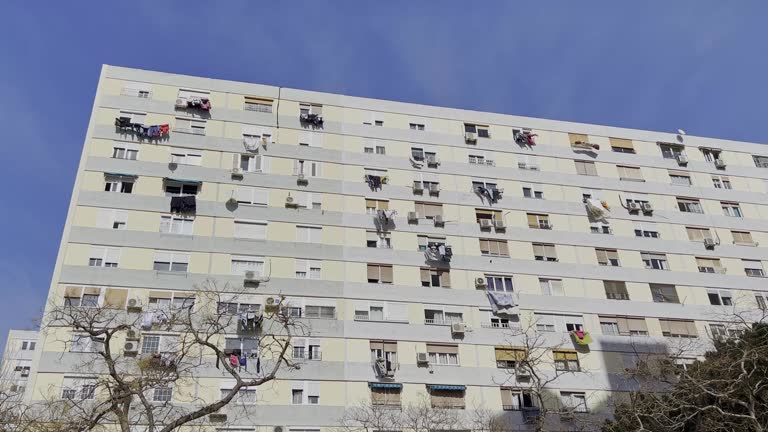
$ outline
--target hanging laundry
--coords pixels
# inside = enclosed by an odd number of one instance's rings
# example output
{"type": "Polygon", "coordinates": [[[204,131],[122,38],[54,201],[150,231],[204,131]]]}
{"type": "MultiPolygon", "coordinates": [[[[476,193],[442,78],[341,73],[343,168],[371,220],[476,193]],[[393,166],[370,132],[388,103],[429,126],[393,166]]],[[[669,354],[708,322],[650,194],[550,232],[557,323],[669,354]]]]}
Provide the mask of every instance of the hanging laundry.
{"type": "Polygon", "coordinates": [[[593,342],[591,336],[588,332],[581,330],[575,330],[571,332],[571,334],[575,343],[581,345],[588,345],[593,342]]]}
{"type": "Polygon", "coordinates": [[[376,191],[381,189],[382,184],[382,180],[381,176],[370,175],[366,175],[365,179],[371,189],[371,190],[376,191]]]}
{"type": "Polygon", "coordinates": [[[244,354],[240,357],[239,361],[239,365],[243,367],[246,367],[247,365],[247,359],[245,355],[244,354]]]}
{"type": "Polygon", "coordinates": [[[260,373],[260,357],[257,357],[256,366],[256,372],[259,373],[260,373]]]}
{"type": "Polygon", "coordinates": [[[502,192],[500,189],[494,188],[491,192],[491,201],[492,203],[496,203],[498,200],[502,198],[502,192]]]}
{"type": "Polygon", "coordinates": [[[208,98],[201,98],[199,107],[201,110],[208,111],[211,109],[211,104],[208,98]]]}
{"type": "Polygon", "coordinates": [[[513,309],[517,304],[517,300],[514,293],[509,293],[493,291],[487,291],[487,296],[491,305],[493,312],[497,314],[513,314],[513,309]]]}
{"type": "Polygon", "coordinates": [[[151,329],[153,324],[155,320],[155,312],[153,311],[147,311],[143,313],[142,318],[142,329],[147,330],[151,329]]]}
{"type": "Polygon", "coordinates": [[[230,364],[231,366],[236,368],[237,367],[239,366],[239,360],[237,356],[233,353],[234,354],[231,354],[229,358],[230,364]]]}
{"type": "Polygon", "coordinates": [[[168,135],[170,131],[170,128],[168,124],[161,124],[163,125],[159,125],[159,131],[161,135],[168,135]]]}

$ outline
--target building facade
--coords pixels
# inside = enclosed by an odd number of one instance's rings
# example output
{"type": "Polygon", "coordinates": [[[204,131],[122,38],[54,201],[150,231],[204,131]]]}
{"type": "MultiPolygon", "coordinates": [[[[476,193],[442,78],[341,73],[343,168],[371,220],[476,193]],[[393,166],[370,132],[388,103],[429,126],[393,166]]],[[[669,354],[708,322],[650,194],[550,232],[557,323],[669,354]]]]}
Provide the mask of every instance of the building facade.
{"type": "Polygon", "coordinates": [[[19,400],[23,399],[28,387],[28,380],[32,372],[33,355],[36,350],[37,346],[38,333],[36,331],[18,330],[10,330],[7,337],[2,362],[2,366],[0,366],[0,392],[11,395],[19,400]]]}
{"type": "MultiPolygon", "coordinates": [[[[312,333],[294,342],[293,356],[304,361],[301,368],[254,394],[250,409],[258,415],[259,425],[239,424],[243,428],[280,426],[300,430],[326,430],[337,425],[346,407],[363,403],[405,405],[426,396],[434,406],[468,410],[476,406],[506,413],[517,424],[525,424],[525,411],[534,409],[524,393],[524,377],[515,377],[515,332],[530,329],[542,335],[552,350],[541,367],[562,373],[552,390],[561,405],[578,413],[606,411],[614,394],[625,391],[621,377],[638,350],[728,334],[724,316],[736,308],[765,309],[768,293],[763,268],[768,240],[768,149],[755,144],[427,106],[105,66],[101,74],[50,291],[48,304],[88,307],[137,301],[144,304],[183,303],[196,295],[192,287],[210,278],[241,288],[248,279],[262,280],[246,302],[259,312],[269,299],[283,294],[312,333]]],[[[62,328],[46,330],[36,351],[30,401],[68,391],[84,346],[62,328]]],[[[204,400],[216,398],[226,381],[213,371],[197,394],[204,400]]],[[[163,336],[145,332],[136,350],[158,343],[163,336]]],[[[678,359],[683,365],[700,353],[678,359]]]]}

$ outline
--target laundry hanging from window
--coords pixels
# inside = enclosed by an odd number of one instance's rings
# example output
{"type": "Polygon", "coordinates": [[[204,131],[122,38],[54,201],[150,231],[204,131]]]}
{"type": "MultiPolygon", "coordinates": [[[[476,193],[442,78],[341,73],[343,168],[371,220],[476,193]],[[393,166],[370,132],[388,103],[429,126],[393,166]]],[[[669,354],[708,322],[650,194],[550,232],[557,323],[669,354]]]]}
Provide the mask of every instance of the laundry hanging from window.
{"type": "Polygon", "coordinates": [[[114,125],[115,124],[116,128],[123,132],[129,132],[141,137],[156,138],[164,137],[168,135],[170,131],[170,128],[168,124],[154,125],[146,126],[140,123],[134,123],[130,117],[116,117],[114,125]]]}

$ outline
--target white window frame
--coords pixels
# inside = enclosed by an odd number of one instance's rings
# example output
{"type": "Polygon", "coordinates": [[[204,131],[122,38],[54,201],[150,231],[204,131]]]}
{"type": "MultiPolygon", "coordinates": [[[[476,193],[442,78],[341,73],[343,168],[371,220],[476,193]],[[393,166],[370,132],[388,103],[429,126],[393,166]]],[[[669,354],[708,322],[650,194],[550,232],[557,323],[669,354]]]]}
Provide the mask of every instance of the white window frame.
{"type": "Polygon", "coordinates": [[[309,243],[318,244],[322,243],[323,232],[323,228],[321,226],[307,225],[296,225],[296,242],[301,243],[309,243]]]}
{"type": "Polygon", "coordinates": [[[300,159],[296,159],[294,162],[294,172],[293,172],[295,176],[302,175],[306,177],[313,177],[311,178],[321,177],[322,169],[322,163],[318,161],[304,160],[300,159]]]}
{"type": "Polygon", "coordinates": [[[113,175],[109,174],[105,174],[105,188],[105,192],[118,193],[132,193],[136,182],[136,177],[134,176],[113,175]],[[131,191],[123,191],[124,184],[131,184],[131,191]],[[109,190],[106,190],[106,185],[109,185],[109,190]]]}
{"type": "Polygon", "coordinates": [[[89,335],[80,333],[73,333],[69,352],[86,353],[96,353],[103,350],[104,342],[104,338],[94,338],[89,335]],[[102,349],[98,349],[100,345],[102,349]]]}
{"type": "Polygon", "coordinates": [[[152,87],[150,84],[134,82],[125,82],[121,90],[121,95],[126,96],[135,97],[143,99],[152,99],[152,87]]]}
{"type": "Polygon", "coordinates": [[[558,278],[539,278],[538,280],[542,295],[547,296],[564,296],[564,289],[563,280],[558,278]]]}
{"type": "Polygon", "coordinates": [[[237,159],[237,166],[241,169],[246,172],[256,173],[260,173],[264,172],[264,165],[265,159],[262,155],[258,154],[250,154],[243,153],[234,155],[237,159]]]}
{"type": "Polygon", "coordinates": [[[156,271],[165,272],[184,273],[189,272],[189,263],[191,254],[184,252],[160,250],[156,250],[154,253],[153,262],[153,269],[156,271]],[[165,261],[159,261],[159,259],[164,258],[161,254],[167,254],[169,260],[168,265],[168,269],[155,269],[157,263],[165,263],[165,261]],[[185,264],[186,266],[185,271],[173,270],[174,264],[185,264]]]}
{"type": "Polygon", "coordinates": [[[252,271],[259,277],[264,275],[265,267],[265,258],[261,256],[232,255],[230,261],[230,268],[233,275],[243,276],[248,271],[252,271]]]}
{"type": "Polygon", "coordinates": [[[98,228],[123,230],[127,228],[128,215],[128,211],[115,209],[103,208],[98,209],[97,224],[98,228]]]}
{"type": "Polygon", "coordinates": [[[113,247],[92,246],[89,255],[89,267],[118,268],[121,254],[121,248],[113,247]],[[91,266],[91,260],[100,260],[100,263],[91,266]]]}
{"type": "Polygon", "coordinates": [[[195,218],[192,217],[174,214],[169,214],[161,216],[159,232],[166,234],[193,235],[195,218]]]}
{"type": "Polygon", "coordinates": [[[322,280],[322,260],[295,259],[295,278],[297,279],[322,280]]]}
{"type": "Polygon", "coordinates": [[[302,381],[294,381],[291,386],[291,401],[289,405],[319,405],[320,391],[320,382],[302,381]],[[302,391],[302,399],[301,403],[294,403],[293,393],[296,389],[302,391]],[[311,398],[317,398],[315,402],[311,402],[311,398]]]}
{"type": "Polygon", "coordinates": [[[137,160],[138,156],[139,148],[134,144],[124,143],[114,144],[113,146],[112,159],[128,160],[137,160]]]}
{"type": "Polygon", "coordinates": [[[269,195],[269,191],[270,190],[247,186],[236,186],[232,193],[232,197],[236,199],[239,204],[259,206],[268,206],[269,195]],[[258,198],[263,198],[263,200],[256,199],[258,198]],[[243,200],[248,198],[248,201],[243,200]]]}
{"type": "Polygon", "coordinates": [[[263,220],[235,219],[233,220],[234,228],[233,233],[233,237],[237,239],[260,240],[266,240],[267,236],[268,222],[263,220]],[[250,236],[238,235],[243,233],[238,233],[238,225],[245,226],[245,225],[252,226],[258,226],[262,232],[255,236],[250,236]]]}
{"type": "Polygon", "coordinates": [[[175,163],[181,165],[197,166],[201,166],[202,162],[202,153],[198,152],[189,151],[185,149],[176,149],[172,148],[170,151],[170,163],[175,163]]]}
{"type": "Polygon", "coordinates": [[[187,117],[176,117],[173,130],[174,132],[190,134],[197,135],[206,135],[207,121],[202,119],[193,118],[187,117]]]}
{"type": "Polygon", "coordinates": [[[147,113],[139,111],[125,111],[121,110],[118,114],[118,118],[126,118],[130,119],[130,123],[143,124],[146,122],[147,113]]]}

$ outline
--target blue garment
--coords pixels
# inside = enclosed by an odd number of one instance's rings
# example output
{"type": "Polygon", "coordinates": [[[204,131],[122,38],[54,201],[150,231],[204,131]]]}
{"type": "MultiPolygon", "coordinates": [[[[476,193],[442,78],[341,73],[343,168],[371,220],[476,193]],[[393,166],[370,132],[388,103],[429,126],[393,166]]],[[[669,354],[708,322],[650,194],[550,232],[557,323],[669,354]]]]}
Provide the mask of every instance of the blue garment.
{"type": "Polygon", "coordinates": [[[247,359],[245,355],[242,355],[239,360],[240,367],[241,366],[246,366],[247,364],[247,359]]]}

